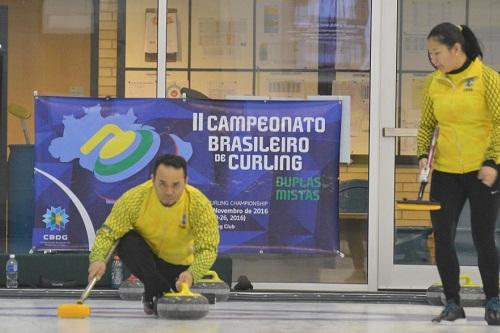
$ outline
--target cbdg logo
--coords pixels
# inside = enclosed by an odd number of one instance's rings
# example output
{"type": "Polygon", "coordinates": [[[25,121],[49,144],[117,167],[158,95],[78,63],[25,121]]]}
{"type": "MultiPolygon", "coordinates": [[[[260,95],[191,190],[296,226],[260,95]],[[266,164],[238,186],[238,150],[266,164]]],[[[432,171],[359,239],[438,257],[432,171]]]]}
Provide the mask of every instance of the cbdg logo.
{"type": "MultiPolygon", "coordinates": [[[[43,221],[46,225],[46,229],[48,229],[51,231],[61,231],[65,230],[66,224],[69,223],[69,217],[66,213],[64,208],[59,207],[52,207],[46,210],[46,212],[43,216],[43,221]]],[[[44,235],[44,239],[47,235],[44,235]]]]}

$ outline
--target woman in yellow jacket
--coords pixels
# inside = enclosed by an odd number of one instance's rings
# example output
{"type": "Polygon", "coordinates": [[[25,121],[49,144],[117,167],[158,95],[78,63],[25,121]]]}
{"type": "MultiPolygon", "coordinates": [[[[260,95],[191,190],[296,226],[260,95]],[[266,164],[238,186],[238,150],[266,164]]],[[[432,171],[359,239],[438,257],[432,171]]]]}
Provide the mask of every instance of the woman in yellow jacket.
{"type": "Polygon", "coordinates": [[[448,322],[465,319],[465,313],[460,304],[459,264],[455,248],[454,241],[458,220],[466,199],[469,199],[471,210],[471,226],[473,241],[478,254],[478,264],[486,297],[485,310],[485,319],[489,325],[500,325],[499,276],[499,257],[495,242],[495,229],[500,201],[498,173],[500,160],[500,76],[495,70],[483,64],[481,60],[482,53],[477,40],[472,31],[466,25],[459,26],[449,23],[441,23],[432,29],[427,38],[429,58],[436,71],[429,75],[424,94],[422,116],[417,138],[417,151],[420,169],[426,165],[428,151],[435,128],[440,127],[434,158],[430,198],[441,203],[442,209],[430,212],[435,240],[436,261],[447,302],[441,314],[432,320],[435,322],[448,322]]]}

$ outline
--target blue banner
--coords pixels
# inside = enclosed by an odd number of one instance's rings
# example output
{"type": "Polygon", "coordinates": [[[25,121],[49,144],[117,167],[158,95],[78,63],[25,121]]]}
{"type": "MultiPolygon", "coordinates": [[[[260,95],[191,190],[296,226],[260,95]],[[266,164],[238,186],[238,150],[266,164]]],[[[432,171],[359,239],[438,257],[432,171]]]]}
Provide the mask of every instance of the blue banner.
{"type": "Polygon", "coordinates": [[[60,251],[89,250],[95,238],[95,231],[103,223],[116,199],[126,190],[147,180],[151,175],[150,166],[158,154],[172,153],[183,156],[188,162],[188,182],[203,191],[211,201],[218,218],[221,235],[220,251],[232,253],[332,253],[339,249],[338,224],[338,189],[341,107],[340,101],[251,101],[156,99],[102,99],[55,97],[37,97],[35,101],[36,127],[35,166],[35,223],[33,233],[33,246],[38,250],[56,250],[60,251]]]}

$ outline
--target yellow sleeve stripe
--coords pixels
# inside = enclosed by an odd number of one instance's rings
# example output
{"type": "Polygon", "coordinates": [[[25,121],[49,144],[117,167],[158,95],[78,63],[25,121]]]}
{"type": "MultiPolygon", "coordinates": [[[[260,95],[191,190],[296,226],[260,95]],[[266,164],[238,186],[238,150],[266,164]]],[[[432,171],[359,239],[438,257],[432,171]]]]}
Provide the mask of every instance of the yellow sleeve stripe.
{"type": "Polygon", "coordinates": [[[429,88],[434,78],[435,74],[434,72],[427,77],[424,90],[424,94],[422,104],[422,109],[421,118],[418,131],[417,138],[417,156],[421,156],[427,154],[429,150],[434,130],[437,124],[437,121],[435,117],[434,112],[433,102],[429,95],[429,88]]]}
{"type": "Polygon", "coordinates": [[[497,164],[500,163],[500,75],[495,70],[487,66],[483,66],[483,79],[485,87],[485,98],[487,107],[491,114],[492,123],[493,127],[492,131],[490,144],[486,152],[485,160],[494,160],[497,164]]]}
{"type": "Polygon", "coordinates": [[[218,221],[210,202],[203,194],[195,189],[191,194],[190,220],[193,229],[194,251],[194,260],[188,271],[192,274],[195,281],[200,279],[212,266],[217,256],[218,245],[220,239],[218,221]]]}

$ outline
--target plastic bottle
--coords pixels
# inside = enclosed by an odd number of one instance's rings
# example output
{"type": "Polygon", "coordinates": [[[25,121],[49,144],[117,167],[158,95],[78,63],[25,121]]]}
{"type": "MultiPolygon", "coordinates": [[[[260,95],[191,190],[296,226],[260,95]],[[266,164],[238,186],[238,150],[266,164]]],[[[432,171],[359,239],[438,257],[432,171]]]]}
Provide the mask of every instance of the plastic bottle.
{"type": "Polygon", "coordinates": [[[123,276],[122,263],[119,257],[115,255],[112,263],[111,280],[111,284],[112,288],[117,289],[119,288],[123,280],[123,276]]]}
{"type": "Polygon", "coordinates": [[[6,288],[18,288],[18,263],[16,259],[14,254],[10,254],[9,258],[6,264],[6,288]]]}

